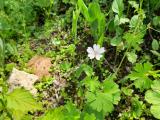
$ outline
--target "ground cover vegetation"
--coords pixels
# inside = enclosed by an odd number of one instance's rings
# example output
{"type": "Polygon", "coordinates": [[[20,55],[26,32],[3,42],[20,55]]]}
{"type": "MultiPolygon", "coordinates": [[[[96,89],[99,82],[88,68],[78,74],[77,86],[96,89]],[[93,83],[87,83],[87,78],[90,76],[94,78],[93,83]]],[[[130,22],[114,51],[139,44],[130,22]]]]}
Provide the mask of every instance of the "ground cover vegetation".
{"type": "Polygon", "coordinates": [[[136,120],[153,120],[160,119],[160,28],[160,0],[0,0],[0,120],[136,120]]]}

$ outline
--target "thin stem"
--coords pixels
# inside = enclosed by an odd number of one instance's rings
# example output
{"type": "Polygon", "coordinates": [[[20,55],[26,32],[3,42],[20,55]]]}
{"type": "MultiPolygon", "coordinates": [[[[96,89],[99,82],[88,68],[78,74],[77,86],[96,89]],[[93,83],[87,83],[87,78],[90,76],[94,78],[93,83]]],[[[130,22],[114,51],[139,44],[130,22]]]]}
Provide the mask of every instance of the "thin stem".
{"type": "Polygon", "coordinates": [[[160,31],[157,30],[149,26],[148,28],[153,30],[159,33],[160,33],[160,31]]]}
{"type": "Polygon", "coordinates": [[[123,58],[122,58],[120,63],[114,74],[114,75],[118,75],[117,74],[125,58],[128,51],[130,47],[128,47],[123,56],[123,58]]]}
{"type": "Polygon", "coordinates": [[[112,66],[108,61],[109,60],[105,59],[105,62],[113,72],[115,72],[114,68],[112,66]]]}

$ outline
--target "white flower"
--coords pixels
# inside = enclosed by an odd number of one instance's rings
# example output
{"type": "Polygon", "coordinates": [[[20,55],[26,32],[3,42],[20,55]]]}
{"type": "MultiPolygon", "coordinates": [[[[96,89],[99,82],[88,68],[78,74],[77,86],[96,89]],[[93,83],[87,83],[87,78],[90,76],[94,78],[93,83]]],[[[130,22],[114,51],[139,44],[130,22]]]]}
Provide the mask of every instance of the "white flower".
{"type": "Polygon", "coordinates": [[[101,47],[100,46],[95,44],[94,43],[93,47],[94,48],[90,47],[87,48],[88,56],[90,59],[96,58],[97,60],[101,60],[99,59],[103,56],[102,55],[105,51],[104,47],[99,48],[101,47]]]}

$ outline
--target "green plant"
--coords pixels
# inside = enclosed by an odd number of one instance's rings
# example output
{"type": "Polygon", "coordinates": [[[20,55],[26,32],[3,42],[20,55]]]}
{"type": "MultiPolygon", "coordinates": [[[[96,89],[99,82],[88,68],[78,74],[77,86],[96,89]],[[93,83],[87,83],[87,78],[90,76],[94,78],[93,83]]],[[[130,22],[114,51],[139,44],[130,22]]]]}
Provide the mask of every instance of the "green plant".
{"type": "Polygon", "coordinates": [[[150,74],[149,73],[152,69],[152,64],[148,63],[143,63],[145,64],[136,64],[135,68],[134,66],[134,71],[130,72],[132,73],[128,75],[128,77],[129,79],[134,81],[134,83],[135,87],[140,89],[142,91],[145,89],[149,89],[152,83],[152,81],[149,77],[150,74]]]}
{"type": "Polygon", "coordinates": [[[36,110],[41,110],[42,108],[41,104],[36,102],[36,101],[31,94],[27,91],[23,89],[18,88],[16,89],[11,92],[6,94],[5,91],[2,91],[2,93],[0,93],[0,102],[2,106],[1,112],[2,118],[3,119],[5,119],[7,117],[11,119],[21,120],[27,113],[27,112],[31,111],[32,112],[36,110]]]}
{"type": "Polygon", "coordinates": [[[145,94],[145,99],[149,104],[150,102],[151,106],[150,110],[152,114],[153,114],[155,118],[160,119],[160,113],[159,115],[160,108],[160,104],[159,106],[160,102],[160,93],[159,89],[160,89],[159,87],[160,83],[158,80],[155,80],[151,86],[152,89],[147,91],[145,94]]]}
{"type": "Polygon", "coordinates": [[[3,43],[2,39],[0,39],[0,67],[3,67],[4,63],[5,55],[4,42],[3,43]]]}
{"type": "Polygon", "coordinates": [[[95,41],[99,44],[102,45],[104,40],[105,26],[105,15],[101,12],[99,4],[96,2],[94,2],[90,3],[88,9],[87,7],[83,1],[84,0],[78,0],[78,6],[81,12],[85,18],[86,21],[88,22],[92,32],[92,36],[93,36],[95,41]]]}
{"type": "Polygon", "coordinates": [[[73,12],[72,25],[72,33],[74,36],[76,40],[77,37],[77,24],[80,12],[80,11],[76,6],[76,10],[74,11],[73,12]]]}
{"type": "Polygon", "coordinates": [[[103,83],[103,91],[96,90],[96,92],[88,92],[86,93],[87,103],[89,106],[90,107],[94,110],[99,111],[97,112],[102,112],[104,116],[107,112],[108,113],[112,112],[114,107],[113,104],[118,104],[118,102],[120,99],[120,90],[118,89],[118,85],[112,81],[105,80],[103,83]]]}

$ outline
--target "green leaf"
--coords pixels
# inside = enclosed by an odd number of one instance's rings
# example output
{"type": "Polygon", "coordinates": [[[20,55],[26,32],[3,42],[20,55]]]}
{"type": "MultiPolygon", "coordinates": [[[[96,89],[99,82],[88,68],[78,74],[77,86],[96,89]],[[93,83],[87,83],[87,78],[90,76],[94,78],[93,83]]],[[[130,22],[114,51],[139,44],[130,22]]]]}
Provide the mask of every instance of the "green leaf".
{"type": "Polygon", "coordinates": [[[121,42],[122,41],[121,37],[116,37],[118,36],[114,37],[115,38],[111,39],[111,45],[114,46],[118,46],[121,42]]]}
{"type": "Polygon", "coordinates": [[[135,15],[131,18],[129,27],[132,28],[136,28],[137,24],[138,24],[139,16],[137,15],[135,15]]]}
{"type": "Polygon", "coordinates": [[[123,13],[124,7],[123,0],[114,0],[112,6],[112,10],[116,13],[121,17],[123,13]]]}
{"type": "Polygon", "coordinates": [[[158,50],[159,48],[159,44],[157,40],[155,39],[153,39],[152,44],[152,49],[154,50],[158,50]]]}
{"type": "Polygon", "coordinates": [[[39,120],[79,120],[80,118],[80,112],[73,103],[70,102],[68,103],[64,106],[49,110],[41,117],[40,118],[39,120]]]}
{"type": "Polygon", "coordinates": [[[80,12],[80,11],[76,6],[76,11],[73,11],[72,25],[72,33],[76,39],[77,35],[77,24],[80,12]]]}
{"type": "Polygon", "coordinates": [[[134,8],[135,8],[137,12],[139,7],[139,4],[136,3],[136,1],[130,1],[128,3],[134,8]]]}
{"type": "Polygon", "coordinates": [[[93,92],[97,90],[98,87],[99,89],[100,83],[98,80],[98,77],[92,77],[94,78],[88,77],[87,77],[81,82],[83,82],[85,86],[90,90],[88,91],[92,91],[93,92]]]}
{"type": "Polygon", "coordinates": [[[121,87],[123,88],[121,89],[124,94],[128,96],[132,96],[133,90],[125,87],[121,87]]]}
{"type": "Polygon", "coordinates": [[[93,2],[89,4],[88,12],[90,17],[90,21],[93,21],[101,15],[98,13],[101,13],[100,7],[98,3],[97,2],[93,2]]]}
{"type": "Polygon", "coordinates": [[[66,104],[65,107],[66,111],[65,109],[64,112],[65,120],[79,120],[80,118],[80,112],[73,103],[70,102],[66,104]]]}
{"type": "Polygon", "coordinates": [[[36,101],[31,94],[32,93],[30,93],[26,90],[18,88],[16,89],[12,92],[10,93],[6,96],[7,100],[7,108],[12,111],[13,115],[13,116],[16,120],[20,120],[23,115],[27,113],[29,111],[41,110],[42,108],[41,104],[37,103],[36,101]]]}
{"type": "Polygon", "coordinates": [[[83,71],[84,72],[86,72],[84,73],[88,76],[92,76],[93,74],[93,69],[89,66],[85,64],[83,64],[76,70],[75,77],[79,78],[83,71]]]}
{"type": "Polygon", "coordinates": [[[112,112],[113,108],[114,108],[113,104],[116,104],[117,106],[118,102],[119,100],[120,102],[120,90],[118,89],[118,85],[112,81],[106,80],[105,80],[103,84],[103,92],[99,91],[93,92],[95,93],[91,92],[87,92],[86,96],[87,100],[87,105],[89,105],[92,109],[97,111],[100,112],[104,113],[104,114],[112,112]]]}
{"type": "Polygon", "coordinates": [[[119,86],[114,82],[110,80],[105,80],[103,83],[104,92],[107,94],[111,95],[112,96],[113,104],[118,104],[118,103],[120,100],[120,89],[118,88],[119,86]]]}
{"type": "Polygon", "coordinates": [[[90,114],[86,113],[84,117],[84,120],[96,120],[96,118],[94,114],[90,114]]]}
{"type": "Polygon", "coordinates": [[[142,116],[143,108],[143,102],[138,100],[138,99],[139,98],[136,97],[132,98],[131,102],[132,104],[131,109],[131,113],[133,117],[137,119],[140,118],[141,114],[142,116]]]}
{"type": "Polygon", "coordinates": [[[140,49],[139,45],[144,42],[143,41],[144,34],[141,32],[140,32],[136,34],[130,32],[126,32],[128,33],[125,33],[123,37],[126,41],[127,45],[125,46],[128,47],[129,46],[134,48],[136,50],[140,50],[140,49]]]}
{"type": "Polygon", "coordinates": [[[72,64],[68,62],[62,62],[64,63],[60,64],[60,68],[65,71],[68,71],[71,67],[72,64]]]}
{"type": "Polygon", "coordinates": [[[160,57],[160,53],[156,51],[150,50],[152,53],[154,55],[158,57],[160,57]]]}
{"type": "Polygon", "coordinates": [[[86,19],[88,22],[90,18],[89,16],[88,9],[83,0],[78,0],[78,7],[80,8],[81,12],[86,19]]]}
{"type": "Polygon", "coordinates": [[[160,16],[155,16],[153,19],[153,25],[156,26],[160,26],[160,16]]]}
{"type": "Polygon", "coordinates": [[[111,95],[109,94],[104,93],[100,92],[96,92],[96,94],[95,94],[91,92],[87,92],[86,96],[87,100],[87,104],[93,109],[99,112],[103,112],[104,113],[109,112],[109,114],[112,110],[113,112],[113,107],[114,109],[113,105],[112,101],[113,103],[113,99],[111,95]]]}
{"type": "Polygon", "coordinates": [[[59,108],[52,109],[47,111],[43,116],[38,119],[40,120],[65,120],[64,111],[64,107],[57,107],[59,108]]]}
{"type": "Polygon", "coordinates": [[[127,23],[130,21],[128,18],[122,17],[120,19],[119,25],[127,23]]]}
{"type": "Polygon", "coordinates": [[[137,55],[133,52],[127,52],[127,55],[128,61],[132,63],[132,64],[136,62],[137,58],[137,55]]]}
{"type": "Polygon", "coordinates": [[[0,9],[1,11],[4,7],[4,0],[0,0],[0,9]]]}
{"type": "Polygon", "coordinates": [[[49,7],[51,3],[50,0],[36,0],[35,3],[37,6],[42,7],[49,7]]]}
{"type": "Polygon", "coordinates": [[[155,118],[160,119],[160,81],[156,80],[155,80],[152,85],[152,87],[151,85],[152,90],[148,90],[145,94],[145,99],[148,103],[152,104],[151,109],[150,108],[151,112],[155,118]]]}
{"type": "Polygon", "coordinates": [[[160,119],[160,105],[152,105],[150,110],[154,117],[158,119],[160,119]]]}
{"type": "Polygon", "coordinates": [[[2,67],[4,63],[5,54],[4,47],[4,43],[2,39],[0,37],[0,67],[2,67]]]}
{"type": "Polygon", "coordinates": [[[132,73],[128,75],[128,79],[129,77],[131,81],[132,79],[134,82],[135,87],[140,89],[142,91],[145,89],[147,89],[151,87],[152,81],[148,76],[150,71],[152,70],[152,64],[151,64],[147,62],[148,63],[141,64],[143,63],[137,63],[135,67],[134,66],[134,71],[130,72],[132,73]]]}

